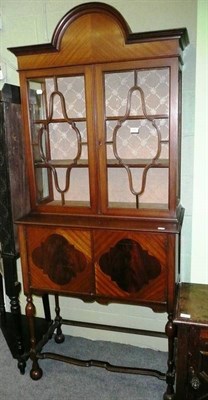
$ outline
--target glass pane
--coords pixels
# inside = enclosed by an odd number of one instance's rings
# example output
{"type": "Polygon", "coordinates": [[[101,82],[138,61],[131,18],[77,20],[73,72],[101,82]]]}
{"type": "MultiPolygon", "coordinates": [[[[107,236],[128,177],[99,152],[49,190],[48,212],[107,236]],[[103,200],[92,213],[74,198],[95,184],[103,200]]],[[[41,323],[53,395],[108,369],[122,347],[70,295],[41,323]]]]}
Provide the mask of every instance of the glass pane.
{"type": "Polygon", "coordinates": [[[124,115],[126,110],[127,99],[128,93],[130,89],[134,84],[134,74],[132,71],[127,72],[105,73],[105,99],[106,113],[107,117],[115,116],[124,115]]]}
{"type": "MultiPolygon", "coordinates": [[[[146,179],[146,185],[145,190],[139,197],[138,204],[136,196],[129,189],[129,183],[128,174],[125,168],[108,168],[108,191],[109,207],[134,208],[146,209],[150,208],[167,209],[168,205],[168,169],[162,168],[159,171],[153,168],[148,171],[146,179]]],[[[140,168],[131,168],[130,171],[131,172],[133,189],[139,193],[142,189],[142,177],[144,169],[140,168]]]]}
{"type": "Polygon", "coordinates": [[[36,185],[37,195],[38,201],[42,201],[41,200],[48,197],[49,195],[48,175],[48,173],[47,169],[39,168],[38,167],[35,171],[36,185]]]}
{"type": "Polygon", "coordinates": [[[160,140],[160,153],[157,158],[161,160],[169,158],[169,145],[168,120],[157,120],[156,127],[151,121],[140,119],[136,119],[132,120],[128,119],[121,124],[114,137],[114,132],[117,127],[117,121],[106,121],[106,132],[107,138],[106,142],[107,148],[107,160],[112,159],[116,160],[116,156],[114,153],[114,147],[116,147],[118,156],[123,159],[135,159],[137,160],[146,159],[150,160],[156,156],[158,145],[160,140]],[[112,145],[113,140],[115,146],[112,145]]]}
{"type": "Polygon", "coordinates": [[[58,77],[35,79],[29,82],[29,95],[31,115],[31,131],[36,183],[37,201],[51,204],[70,205],[75,206],[77,201],[77,206],[90,204],[89,193],[88,149],[85,98],[85,79],[83,75],[78,76],[58,77]],[[74,184],[76,178],[78,180],[76,185],[74,184]]]}
{"type": "Polygon", "coordinates": [[[53,118],[61,118],[65,117],[65,110],[68,118],[86,118],[85,97],[84,76],[72,76],[70,77],[66,77],[48,78],[45,80],[46,88],[47,105],[50,113],[51,110],[53,118]]]}
{"type": "Polygon", "coordinates": [[[51,154],[51,160],[72,160],[77,157],[77,154],[79,150],[79,134],[80,138],[82,150],[79,158],[87,161],[88,157],[87,151],[86,124],[85,122],[83,123],[76,123],[76,130],[71,124],[65,123],[54,123],[49,125],[49,134],[51,154]]]}
{"type": "MultiPolygon", "coordinates": [[[[71,190],[66,193],[65,198],[66,202],[69,201],[74,205],[81,206],[83,205],[88,206],[90,205],[89,187],[88,183],[89,179],[89,173],[87,168],[80,168],[78,169],[72,169],[70,177],[70,188],[71,190]]],[[[58,174],[58,179],[61,190],[65,187],[66,183],[66,176],[67,170],[63,168],[61,168],[57,170],[58,174]]],[[[54,185],[54,200],[60,200],[61,194],[60,196],[60,192],[57,191],[55,187],[55,182],[54,185]]]]}
{"type": "Polygon", "coordinates": [[[46,107],[44,93],[44,81],[30,81],[29,84],[29,96],[30,110],[31,120],[45,119],[46,115],[46,107]]]}
{"type": "Polygon", "coordinates": [[[145,102],[147,113],[152,115],[165,114],[169,113],[169,68],[163,68],[161,69],[157,69],[141,70],[137,72],[137,83],[142,89],[144,93],[145,98],[145,102]]]}
{"type": "MultiPolygon", "coordinates": [[[[114,116],[121,116],[126,113],[128,95],[131,88],[135,86],[140,87],[144,93],[145,99],[145,105],[147,113],[152,115],[159,114],[169,114],[169,68],[164,68],[160,69],[134,70],[136,71],[105,73],[105,91],[106,113],[107,117],[114,116]]],[[[130,115],[143,115],[141,96],[138,90],[135,90],[132,94],[132,97],[130,115]]]]}

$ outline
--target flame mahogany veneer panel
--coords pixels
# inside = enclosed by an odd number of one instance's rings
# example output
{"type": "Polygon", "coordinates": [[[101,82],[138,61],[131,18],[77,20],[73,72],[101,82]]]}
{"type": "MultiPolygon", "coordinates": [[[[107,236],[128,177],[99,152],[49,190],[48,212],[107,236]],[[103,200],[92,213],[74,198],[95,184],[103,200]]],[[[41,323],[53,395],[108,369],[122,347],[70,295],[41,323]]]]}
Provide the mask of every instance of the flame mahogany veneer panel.
{"type": "Polygon", "coordinates": [[[141,233],[126,231],[114,231],[107,232],[102,230],[94,232],[95,254],[96,291],[98,295],[109,297],[114,299],[118,297],[128,301],[141,301],[166,302],[167,294],[167,276],[168,272],[167,259],[167,236],[162,234],[141,233]]]}
{"type": "MultiPolygon", "coordinates": [[[[82,294],[80,293],[88,294],[94,291],[94,278],[91,251],[91,235],[90,231],[82,231],[59,228],[35,227],[27,227],[27,246],[29,277],[29,286],[35,289],[41,290],[61,292],[66,294],[75,293],[82,294]]],[[[24,270],[27,269],[27,265],[24,265],[24,270]]]]}

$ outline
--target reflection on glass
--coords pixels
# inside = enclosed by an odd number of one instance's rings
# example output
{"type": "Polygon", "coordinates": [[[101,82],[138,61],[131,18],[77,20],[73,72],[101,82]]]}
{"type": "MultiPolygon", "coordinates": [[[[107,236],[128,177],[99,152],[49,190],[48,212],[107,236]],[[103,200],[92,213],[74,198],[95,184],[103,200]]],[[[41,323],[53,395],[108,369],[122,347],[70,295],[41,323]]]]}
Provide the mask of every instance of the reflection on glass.
{"type": "Polygon", "coordinates": [[[37,201],[51,204],[70,205],[72,202],[78,206],[85,205],[89,206],[89,175],[87,171],[88,163],[88,148],[86,118],[85,95],[85,83],[84,76],[79,76],[39,78],[28,81],[31,119],[31,129],[33,156],[34,160],[36,183],[37,201]],[[73,184],[76,174],[79,178],[76,185],[73,184]]]}

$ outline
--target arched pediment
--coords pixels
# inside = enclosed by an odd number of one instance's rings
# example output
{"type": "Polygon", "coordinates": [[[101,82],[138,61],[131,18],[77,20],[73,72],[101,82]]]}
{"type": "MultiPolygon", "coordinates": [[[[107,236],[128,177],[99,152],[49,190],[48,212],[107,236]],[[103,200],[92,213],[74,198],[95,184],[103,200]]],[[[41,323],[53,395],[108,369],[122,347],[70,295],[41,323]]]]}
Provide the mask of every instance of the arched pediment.
{"type": "Polygon", "coordinates": [[[109,5],[102,3],[96,2],[94,3],[85,3],[74,8],[65,15],[56,26],[51,43],[20,47],[8,49],[18,57],[18,65],[19,69],[33,69],[49,67],[57,67],[84,64],[90,64],[106,62],[112,62],[139,59],[144,59],[167,56],[180,56],[181,50],[188,42],[188,38],[186,29],[179,29],[163,31],[143,33],[132,33],[131,30],[123,17],[116,9],[109,5]]]}
{"type": "MultiPolygon", "coordinates": [[[[131,31],[131,30],[127,23],[123,17],[116,9],[111,6],[104,3],[96,2],[90,2],[92,3],[87,3],[79,5],[75,7],[67,13],[65,15],[59,22],[56,27],[52,39],[52,44],[56,49],[60,49],[63,36],[66,30],[70,29],[71,25],[78,19],[84,18],[83,20],[87,19],[90,15],[92,19],[92,26],[86,26],[86,30],[90,29],[90,34],[94,35],[94,31],[96,27],[93,23],[93,20],[96,20],[98,14],[107,17],[107,19],[114,19],[115,22],[120,28],[123,32],[124,39],[127,39],[131,31]]],[[[104,28],[105,34],[107,34],[108,28],[108,24],[104,28]]],[[[68,33],[71,35],[71,32],[68,33]]]]}

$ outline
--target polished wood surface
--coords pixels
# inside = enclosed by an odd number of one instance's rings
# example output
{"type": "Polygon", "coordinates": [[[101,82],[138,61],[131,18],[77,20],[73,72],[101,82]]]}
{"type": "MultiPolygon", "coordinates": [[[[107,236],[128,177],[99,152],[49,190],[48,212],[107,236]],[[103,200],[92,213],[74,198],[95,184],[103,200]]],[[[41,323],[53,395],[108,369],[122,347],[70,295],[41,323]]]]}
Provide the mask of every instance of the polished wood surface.
{"type": "Polygon", "coordinates": [[[177,305],[175,320],[176,324],[183,324],[187,325],[189,324],[199,326],[207,326],[208,318],[208,286],[204,284],[187,283],[183,283],[179,288],[179,295],[177,305]]]}
{"type": "MultiPolygon", "coordinates": [[[[180,203],[180,103],[182,52],[188,44],[188,37],[186,28],[144,33],[132,33],[128,25],[119,12],[109,5],[97,2],[80,5],[65,15],[56,27],[51,43],[10,49],[17,56],[20,75],[25,142],[31,206],[30,212],[18,221],[24,288],[27,298],[26,313],[30,326],[32,368],[31,376],[35,381],[43,375],[37,359],[48,357],[36,350],[33,294],[54,294],[56,317],[47,334],[37,348],[42,348],[56,330],[55,339],[57,343],[63,341],[61,312],[59,304],[59,295],[79,298],[85,301],[95,301],[105,304],[115,302],[140,305],[150,307],[156,312],[168,312],[168,320],[165,329],[169,346],[166,377],[167,387],[163,400],[174,400],[174,352],[175,330],[173,323],[173,313],[176,283],[179,278],[180,252],[180,235],[184,211],[180,203]],[[67,136],[58,125],[72,130],[76,139],[74,156],[70,156],[70,139],[62,146],[61,151],[68,149],[67,157],[53,156],[51,135],[67,136]],[[84,83],[77,97],[84,102],[84,112],[78,109],[78,115],[71,117],[70,110],[76,109],[75,101],[71,104],[65,92],[72,90],[73,84],[66,79],[81,78],[84,83]],[[133,141],[131,153],[127,153],[136,123],[141,128],[144,122],[150,127],[145,136],[140,135],[140,128],[136,128],[142,148],[149,147],[149,153],[134,156],[134,149],[140,146],[133,141]],[[154,93],[161,84],[161,93],[156,96],[162,101],[155,105],[155,97],[147,108],[149,92],[154,93]],[[149,170],[154,172],[149,191],[145,198],[145,191],[149,170]],[[136,173],[142,177],[140,189],[133,187],[133,177],[136,173]],[[65,167],[66,171],[62,190],[58,180],[58,173],[65,167]],[[118,137],[118,131],[124,124],[128,125],[126,135],[118,137]],[[69,191],[74,170],[76,178],[74,178],[75,195],[69,191]],[[118,152],[119,141],[124,143],[123,156],[118,152]],[[106,82],[110,74],[112,82],[118,81],[116,88],[106,82]],[[136,111],[131,112],[134,93],[136,97],[136,111]],[[55,113],[55,97],[60,104],[59,112],[55,113]],[[152,138],[157,147],[152,149],[148,137],[152,138]],[[86,193],[82,196],[87,178],[89,185],[86,193]],[[117,94],[111,103],[111,95],[115,88],[117,94]],[[123,75],[127,83],[123,93],[123,75]],[[155,182],[154,177],[160,175],[159,182],[155,182]],[[83,124],[84,128],[79,130],[77,126],[83,124]],[[159,108],[165,101],[165,109],[159,108]],[[77,190],[81,180],[81,191],[77,190]],[[148,80],[142,89],[142,82],[148,80]]],[[[68,357],[52,355],[56,359],[71,362],[68,357]]]]}
{"type": "MultiPolygon", "coordinates": [[[[23,270],[24,288],[26,295],[32,290],[39,292],[49,292],[86,298],[86,294],[90,300],[96,300],[102,302],[110,302],[114,301],[147,305],[160,311],[167,308],[168,298],[167,284],[171,269],[168,263],[168,255],[170,251],[171,235],[149,233],[138,233],[130,231],[107,231],[99,229],[78,230],[60,227],[48,227],[20,226],[21,250],[25,257],[25,263],[23,258],[23,270]]],[[[172,296],[171,303],[174,301],[172,296]]]]}

